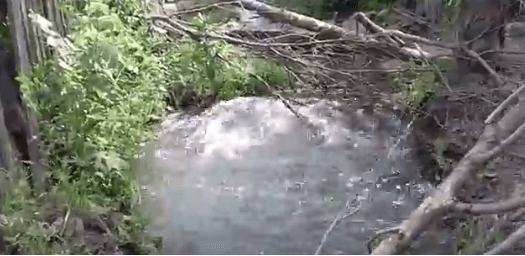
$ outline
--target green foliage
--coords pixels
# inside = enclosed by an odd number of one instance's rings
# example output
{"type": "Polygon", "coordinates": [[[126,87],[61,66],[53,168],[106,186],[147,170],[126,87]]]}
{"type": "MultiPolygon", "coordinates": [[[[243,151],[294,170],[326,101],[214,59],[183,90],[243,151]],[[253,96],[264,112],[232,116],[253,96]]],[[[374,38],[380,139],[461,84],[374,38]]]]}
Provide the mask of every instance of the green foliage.
{"type": "MultiPolygon", "coordinates": [[[[165,61],[170,68],[166,83],[171,83],[170,90],[170,101],[176,107],[181,105],[182,97],[181,89],[187,89],[195,91],[201,97],[210,96],[217,99],[226,100],[239,96],[268,95],[274,87],[280,85],[288,83],[288,75],[283,67],[271,61],[255,57],[243,52],[237,48],[222,41],[212,41],[200,36],[197,41],[187,41],[172,45],[165,52],[165,61]]],[[[194,27],[202,33],[213,29],[213,24],[206,17],[200,16],[193,20],[194,27]]]]}
{"type": "Polygon", "coordinates": [[[393,82],[397,89],[399,89],[403,98],[403,102],[409,110],[417,112],[433,99],[436,90],[445,83],[443,74],[452,67],[452,64],[445,61],[426,62],[418,64],[412,61],[404,64],[404,71],[396,74],[392,75],[393,82]]]}
{"type": "Polygon", "coordinates": [[[494,241],[485,241],[484,235],[487,231],[480,227],[480,226],[475,219],[468,219],[463,222],[456,232],[455,249],[457,254],[465,255],[469,255],[480,254],[488,250],[492,246],[491,242],[498,244],[502,242],[506,239],[508,235],[504,228],[499,227],[495,227],[495,234],[494,241]]]}
{"type": "MultiPolygon", "coordinates": [[[[73,1],[62,1],[60,9],[72,16],[70,38],[75,48],[71,55],[71,61],[64,65],[55,60],[49,60],[33,67],[31,78],[19,77],[24,96],[38,116],[41,135],[46,151],[46,164],[50,172],[50,179],[53,183],[50,191],[35,198],[26,182],[14,179],[2,186],[4,191],[3,210],[0,220],[4,239],[9,242],[10,249],[33,254],[79,254],[94,253],[78,241],[78,234],[65,223],[57,233],[52,227],[58,217],[69,216],[69,220],[82,218],[82,214],[71,213],[87,212],[96,215],[115,211],[125,216],[111,231],[119,246],[140,254],[154,252],[160,243],[149,236],[145,230],[147,222],[137,211],[136,207],[140,201],[140,196],[136,174],[131,171],[131,162],[136,158],[140,144],[155,137],[155,128],[167,106],[165,98],[179,102],[183,95],[180,90],[190,86],[198,87],[197,94],[203,96],[209,95],[218,99],[229,99],[237,96],[269,94],[271,87],[288,83],[288,76],[284,69],[270,61],[249,55],[221,41],[213,41],[200,37],[173,42],[166,49],[158,46],[167,45],[164,37],[148,32],[148,23],[144,16],[144,8],[139,0],[107,0],[73,1]]],[[[214,25],[205,17],[197,17],[193,22],[193,27],[202,32],[214,29],[214,25]]]]}
{"type": "Polygon", "coordinates": [[[446,29],[455,29],[455,27],[454,27],[457,22],[461,8],[462,9],[464,5],[464,0],[443,0],[444,2],[444,9],[443,11],[444,15],[442,15],[441,26],[446,29]]]}
{"type": "MultiPolygon", "coordinates": [[[[140,140],[152,137],[151,127],[145,125],[160,119],[158,115],[164,106],[159,100],[165,91],[159,81],[161,75],[159,61],[145,44],[145,28],[135,29],[125,26],[120,17],[110,12],[110,6],[102,1],[91,1],[84,10],[87,15],[79,17],[90,22],[79,22],[71,27],[79,33],[72,33],[72,42],[79,48],[75,52],[76,62],[66,69],[52,63],[47,63],[34,68],[31,81],[25,81],[23,88],[26,96],[35,106],[40,117],[43,136],[49,144],[49,165],[64,171],[75,177],[76,186],[92,200],[98,204],[107,206],[114,200],[128,200],[132,182],[124,170],[130,169],[128,162],[135,154],[140,140]],[[101,198],[97,196],[102,193],[107,197],[101,198]],[[64,161],[67,155],[68,161],[64,161]]],[[[56,176],[57,181],[68,183],[69,175],[61,177],[56,176]]]]}
{"type": "MultiPolygon", "coordinates": [[[[138,185],[129,163],[136,155],[141,142],[154,137],[154,125],[160,118],[165,105],[162,99],[165,93],[161,60],[153,54],[151,47],[151,36],[146,33],[146,26],[141,15],[139,2],[130,0],[94,0],[81,5],[65,6],[74,11],[71,26],[71,39],[76,48],[72,55],[74,61],[66,67],[58,65],[56,61],[50,60],[33,68],[31,80],[20,78],[25,97],[38,115],[41,134],[47,149],[47,163],[54,186],[52,191],[59,191],[64,205],[57,204],[56,208],[67,207],[87,210],[98,209],[102,212],[117,211],[131,213],[138,194],[138,185]]],[[[80,249],[65,241],[61,241],[44,234],[47,230],[39,213],[42,203],[16,192],[24,187],[14,186],[18,188],[9,190],[5,202],[4,213],[10,226],[4,229],[4,235],[12,246],[29,253],[67,253],[80,249]]],[[[117,232],[121,244],[138,244],[145,239],[137,235],[125,236],[117,232]]],[[[129,221],[121,230],[127,230],[127,234],[140,234],[145,226],[129,221]]],[[[48,199],[57,197],[56,192],[41,196],[48,199]]],[[[132,214],[129,218],[139,218],[132,214]]]]}
{"type": "Polygon", "coordinates": [[[359,2],[359,6],[362,10],[366,11],[370,11],[379,12],[386,9],[389,9],[394,1],[392,0],[372,0],[368,1],[361,1],[359,2]]]}

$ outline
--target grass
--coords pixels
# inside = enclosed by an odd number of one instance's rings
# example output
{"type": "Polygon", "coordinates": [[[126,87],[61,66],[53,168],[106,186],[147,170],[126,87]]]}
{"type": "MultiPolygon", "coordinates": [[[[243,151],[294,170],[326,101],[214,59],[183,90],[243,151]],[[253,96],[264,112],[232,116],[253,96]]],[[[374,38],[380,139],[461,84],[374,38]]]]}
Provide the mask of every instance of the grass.
{"type": "Polygon", "coordinates": [[[422,110],[434,97],[437,90],[442,86],[444,86],[443,75],[444,74],[453,67],[453,64],[445,60],[436,60],[436,61],[420,63],[416,63],[412,61],[404,63],[403,72],[392,74],[390,77],[394,86],[400,93],[402,97],[403,104],[411,114],[416,114],[422,110]],[[419,71],[424,69],[428,69],[428,71],[419,71]]]}
{"type": "MultiPolygon", "coordinates": [[[[221,41],[195,41],[188,39],[174,41],[148,31],[149,23],[144,15],[144,7],[139,0],[93,0],[89,1],[63,1],[61,8],[72,16],[70,37],[75,49],[67,66],[61,66],[55,58],[33,67],[31,78],[19,77],[24,96],[37,115],[45,152],[45,160],[52,186],[46,194],[34,196],[26,180],[12,177],[2,184],[2,211],[0,225],[7,253],[46,254],[80,254],[124,252],[138,254],[156,253],[162,242],[146,232],[147,221],[140,213],[140,192],[136,174],[131,167],[131,162],[136,158],[141,144],[156,137],[156,127],[169,107],[176,109],[181,107],[185,90],[192,90],[198,98],[229,99],[239,96],[268,94],[271,86],[287,86],[289,77],[282,67],[268,60],[254,57],[221,41]],[[95,247],[90,237],[94,233],[99,241],[95,247]]],[[[213,29],[215,25],[203,16],[194,19],[193,24],[196,29],[203,30],[213,29]]]]}

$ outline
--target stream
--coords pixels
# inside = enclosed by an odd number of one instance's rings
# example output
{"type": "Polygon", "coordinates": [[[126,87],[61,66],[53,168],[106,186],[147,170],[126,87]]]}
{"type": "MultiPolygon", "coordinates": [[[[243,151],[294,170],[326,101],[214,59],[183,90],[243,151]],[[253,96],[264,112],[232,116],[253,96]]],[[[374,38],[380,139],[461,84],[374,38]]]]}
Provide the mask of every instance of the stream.
{"type": "MultiPolygon", "coordinates": [[[[350,113],[340,110],[336,101],[312,100],[306,104],[290,104],[290,108],[277,99],[247,97],[222,102],[198,115],[173,114],[163,124],[164,129],[159,141],[146,145],[138,162],[139,174],[143,192],[143,211],[152,221],[150,230],[164,239],[163,254],[314,254],[326,234],[320,254],[368,254],[366,243],[376,231],[393,227],[402,222],[419,203],[432,186],[420,177],[418,163],[411,154],[411,146],[406,139],[411,130],[409,123],[393,115],[388,120],[386,136],[379,136],[367,127],[374,127],[373,119],[356,119],[356,112],[350,113]],[[348,215],[336,225],[331,225],[337,216],[348,215]],[[355,125],[363,120],[369,120],[367,124],[355,125]]],[[[447,245],[451,236],[447,236],[431,247],[423,241],[413,248],[412,253],[439,254],[453,253],[447,245]]]]}

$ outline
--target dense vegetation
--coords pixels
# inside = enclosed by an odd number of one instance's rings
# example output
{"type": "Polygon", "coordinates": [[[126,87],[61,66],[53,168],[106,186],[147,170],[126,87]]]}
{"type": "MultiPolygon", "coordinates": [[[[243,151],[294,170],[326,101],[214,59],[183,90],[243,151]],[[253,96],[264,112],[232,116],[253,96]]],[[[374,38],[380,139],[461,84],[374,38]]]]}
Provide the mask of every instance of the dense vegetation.
{"type": "MultiPolygon", "coordinates": [[[[288,76],[281,67],[265,60],[251,56],[223,42],[180,40],[175,42],[149,31],[149,21],[145,18],[146,8],[140,0],[92,0],[88,1],[63,1],[60,7],[72,17],[70,38],[75,48],[69,63],[61,63],[56,59],[34,66],[31,78],[19,77],[25,97],[37,114],[42,137],[45,144],[46,162],[53,185],[48,194],[34,197],[26,180],[13,180],[3,186],[4,198],[1,217],[3,237],[8,245],[7,251],[40,254],[104,253],[104,248],[91,248],[80,238],[86,230],[77,230],[69,224],[73,220],[88,222],[90,218],[101,219],[117,216],[116,225],[108,227],[120,250],[135,253],[153,253],[160,243],[148,235],[145,229],[146,221],[138,211],[140,196],[137,178],[132,165],[141,145],[156,136],[155,127],[166,112],[188,104],[186,95],[195,95],[189,104],[199,104],[205,99],[227,99],[242,95],[261,95],[269,92],[268,86],[278,85],[287,86],[288,76]]],[[[203,30],[210,29],[214,26],[203,17],[194,19],[194,27],[203,30]]]]}

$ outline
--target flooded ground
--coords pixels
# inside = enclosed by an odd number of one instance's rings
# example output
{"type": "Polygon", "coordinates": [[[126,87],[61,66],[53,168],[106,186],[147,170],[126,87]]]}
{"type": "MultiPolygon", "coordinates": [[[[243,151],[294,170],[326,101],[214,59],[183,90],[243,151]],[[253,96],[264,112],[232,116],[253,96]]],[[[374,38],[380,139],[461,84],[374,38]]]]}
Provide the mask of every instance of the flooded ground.
{"type": "MultiPolygon", "coordinates": [[[[367,254],[366,241],[373,236],[375,230],[396,226],[418,205],[424,194],[432,187],[420,178],[418,161],[411,156],[411,146],[406,140],[410,125],[394,116],[386,119],[386,131],[380,136],[375,128],[377,119],[363,117],[359,111],[350,112],[337,110],[337,103],[320,101],[304,105],[291,105],[293,111],[285,106],[282,101],[264,98],[238,98],[218,105],[200,115],[174,115],[165,122],[166,131],[159,142],[146,146],[141,161],[141,181],[145,194],[144,212],[155,221],[151,228],[164,238],[164,254],[314,254],[337,214],[353,213],[329,232],[320,254],[367,254]],[[304,117],[307,121],[301,120],[297,115],[304,117]]],[[[435,252],[425,247],[422,253],[452,253],[446,247],[438,243],[435,252]]]]}

